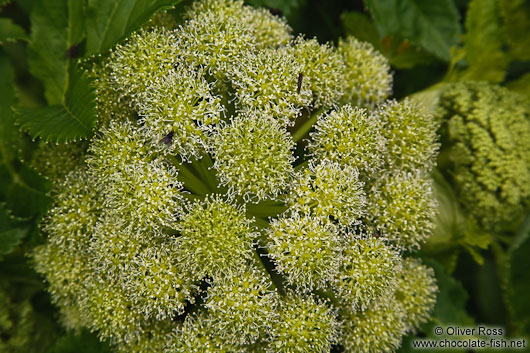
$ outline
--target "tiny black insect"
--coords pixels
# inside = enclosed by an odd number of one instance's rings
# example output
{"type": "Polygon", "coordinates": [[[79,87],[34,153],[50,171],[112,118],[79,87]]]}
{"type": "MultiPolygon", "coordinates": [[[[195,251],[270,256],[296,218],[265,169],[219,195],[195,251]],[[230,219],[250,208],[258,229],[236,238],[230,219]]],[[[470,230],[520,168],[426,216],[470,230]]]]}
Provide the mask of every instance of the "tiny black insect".
{"type": "Polygon", "coordinates": [[[283,11],[279,9],[273,8],[269,8],[269,11],[272,15],[280,17],[283,15],[283,11]]]}
{"type": "Polygon", "coordinates": [[[174,135],[174,131],[171,131],[169,134],[164,137],[161,141],[162,142],[168,146],[170,146],[172,142],[172,139],[174,135]]]}
{"type": "Polygon", "coordinates": [[[297,88],[297,93],[299,94],[301,90],[303,78],[303,73],[299,73],[298,77],[297,88]]]}
{"type": "Polygon", "coordinates": [[[68,54],[67,52],[68,58],[74,59],[72,58],[78,58],[80,55],[80,43],[76,43],[78,44],[73,44],[68,50],[68,54]]]}

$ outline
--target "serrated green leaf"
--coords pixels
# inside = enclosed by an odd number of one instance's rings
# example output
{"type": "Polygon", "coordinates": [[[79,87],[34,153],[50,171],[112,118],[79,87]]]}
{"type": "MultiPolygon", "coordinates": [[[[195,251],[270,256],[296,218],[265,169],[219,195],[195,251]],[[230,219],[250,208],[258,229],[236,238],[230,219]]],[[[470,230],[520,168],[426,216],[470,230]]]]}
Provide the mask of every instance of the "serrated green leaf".
{"type": "Polygon", "coordinates": [[[421,49],[412,45],[410,41],[395,37],[388,36],[380,39],[378,31],[373,21],[367,15],[354,11],[350,12],[344,12],[341,16],[342,23],[346,34],[351,35],[362,41],[371,43],[375,49],[382,53],[389,61],[392,66],[401,69],[411,68],[421,64],[427,64],[433,60],[433,56],[421,49]]]}
{"type": "Polygon", "coordinates": [[[463,38],[463,47],[454,52],[451,68],[446,80],[451,81],[474,80],[482,80],[496,83],[503,82],[509,62],[509,58],[503,50],[503,42],[502,33],[498,11],[498,0],[473,0],[469,5],[466,20],[466,32],[463,38]],[[458,66],[460,60],[466,65],[463,69],[458,66]]]}
{"type": "Polygon", "coordinates": [[[508,278],[505,279],[505,296],[512,319],[515,321],[517,328],[519,334],[530,336],[530,301],[527,299],[530,298],[530,226],[530,215],[525,221],[517,233],[513,243],[508,252],[506,267],[506,273],[508,278]]]}
{"type": "Polygon", "coordinates": [[[72,69],[70,76],[70,86],[63,103],[41,108],[21,108],[17,110],[17,121],[21,126],[23,130],[28,132],[34,138],[41,138],[47,141],[62,142],[67,142],[74,141],[89,137],[96,122],[95,96],[89,80],[78,70],[72,69]]]}
{"type": "Polygon", "coordinates": [[[530,36],[528,35],[530,32],[530,1],[520,0],[499,0],[500,11],[503,21],[503,28],[506,40],[508,42],[510,54],[517,60],[525,61],[526,60],[530,60],[530,36]]]}
{"type": "Polygon", "coordinates": [[[180,2],[182,0],[118,0],[114,1],[100,0],[88,0],[86,12],[87,55],[101,53],[113,47],[120,41],[126,37],[131,33],[139,29],[157,11],[164,8],[167,8],[180,2]]]}
{"type": "Polygon", "coordinates": [[[461,31],[458,12],[452,0],[366,0],[365,4],[371,12],[373,19],[381,37],[396,37],[407,39],[415,46],[420,47],[439,58],[446,61],[450,61],[450,48],[458,44],[461,31]]]}
{"type": "Polygon", "coordinates": [[[91,333],[86,330],[82,330],[79,334],[71,333],[59,338],[53,347],[47,353],[70,353],[74,352],[79,353],[109,353],[112,351],[108,343],[100,342],[98,338],[95,334],[91,333]]]}
{"type": "Polygon", "coordinates": [[[0,44],[10,41],[21,39],[27,39],[27,36],[23,28],[13,23],[12,19],[6,18],[0,18],[0,44]]]}

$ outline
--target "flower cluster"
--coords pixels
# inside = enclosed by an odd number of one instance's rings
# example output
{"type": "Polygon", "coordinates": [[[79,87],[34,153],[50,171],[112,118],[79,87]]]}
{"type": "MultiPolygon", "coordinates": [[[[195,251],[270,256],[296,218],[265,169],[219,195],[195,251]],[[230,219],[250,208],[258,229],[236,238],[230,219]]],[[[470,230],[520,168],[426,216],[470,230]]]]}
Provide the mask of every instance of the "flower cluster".
{"type": "Polygon", "coordinates": [[[496,230],[510,224],[521,220],[524,215],[524,211],[530,204],[530,105],[525,98],[503,87],[479,82],[462,82],[451,85],[442,92],[436,114],[444,123],[442,132],[448,143],[445,147],[450,161],[451,179],[456,185],[459,200],[464,210],[473,217],[478,224],[487,230],[496,230]]]}
{"type": "Polygon", "coordinates": [[[397,350],[404,334],[411,332],[428,319],[437,291],[432,270],[402,253],[416,251],[432,230],[435,203],[429,176],[437,154],[436,125],[433,118],[412,101],[386,101],[391,85],[388,62],[369,45],[348,37],[336,47],[292,35],[285,21],[263,10],[257,10],[231,0],[204,0],[193,3],[181,26],[158,27],[153,21],[105,57],[97,59],[89,74],[95,77],[99,118],[99,129],[67,175],[54,175],[54,204],[41,226],[48,240],[34,251],[35,267],[46,279],[65,326],[72,329],[86,327],[124,352],[328,352],[337,345],[349,352],[380,352],[397,350]]]}

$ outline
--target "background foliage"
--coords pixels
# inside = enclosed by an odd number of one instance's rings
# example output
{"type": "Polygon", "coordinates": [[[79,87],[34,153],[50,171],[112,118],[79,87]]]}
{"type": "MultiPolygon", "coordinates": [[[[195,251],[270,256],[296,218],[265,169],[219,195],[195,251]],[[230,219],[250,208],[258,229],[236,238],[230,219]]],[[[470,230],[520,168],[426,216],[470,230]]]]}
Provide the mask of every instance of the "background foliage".
{"type": "MultiPolygon", "coordinates": [[[[101,55],[139,28],[158,10],[166,9],[178,19],[183,7],[192,1],[154,0],[0,0],[0,191],[0,352],[18,352],[17,347],[29,347],[21,330],[31,330],[34,341],[29,344],[37,352],[104,352],[110,349],[89,332],[66,333],[56,321],[57,315],[40,279],[24,254],[41,241],[37,224],[50,205],[49,182],[31,169],[33,151],[40,141],[61,143],[90,138],[96,117],[94,97],[89,79],[81,75],[80,65],[92,55],[101,55]]],[[[270,8],[274,13],[283,14],[297,33],[336,43],[341,36],[352,35],[370,43],[388,58],[394,71],[394,98],[413,96],[431,105],[438,90],[447,83],[468,80],[482,80],[503,85],[524,95],[530,94],[530,0],[327,0],[247,0],[250,5],[270,8]]],[[[435,270],[440,289],[433,321],[424,327],[419,336],[433,336],[432,328],[439,324],[467,326],[477,323],[505,327],[511,337],[530,335],[530,235],[530,212],[524,223],[511,225],[503,232],[486,232],[474,226],[459,207],[451,185],[444,178],[443,159],[436,175],[440,204],[440,235],[427,244],[422,255],[435,270]]],[[[401,350],[408,351],[410,347],[407,339],[401,350]]]]}

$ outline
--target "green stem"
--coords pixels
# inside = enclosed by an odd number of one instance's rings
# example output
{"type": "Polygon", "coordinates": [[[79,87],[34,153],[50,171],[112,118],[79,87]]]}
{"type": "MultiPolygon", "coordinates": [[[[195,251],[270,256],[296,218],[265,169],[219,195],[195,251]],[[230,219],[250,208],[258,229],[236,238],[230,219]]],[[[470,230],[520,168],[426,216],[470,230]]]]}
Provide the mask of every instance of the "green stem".
{"type": "Polygon", "coordinates": [[[261,218],[265,219],[268,217],[272,217],[284,212],[288,207],[284,203],[273,201],[267,200],[269,201],[264,201],[257,204],[247,204],[246,209],[247,215],[261,218]]]}
{"type": "Polygon", "coordinates": [[[176,167],[178,168],[179,172],[177,178],[180,181],[184,183],[184,187],[199,196],[205,196],[208,192],[209,189],[207,185],[188,168],[182,163],[174,156],[168,156],[169,161],[176,167]]]}
{"type": "Polygon", "coordinates": [[[293,133],[293,141],[296,143],[300,141],[310,130],[312,127],[317,121],[319,116],[325,111],[325,107],[322,107],[317,110],[313,112],[309,118],[293,133]]]}

